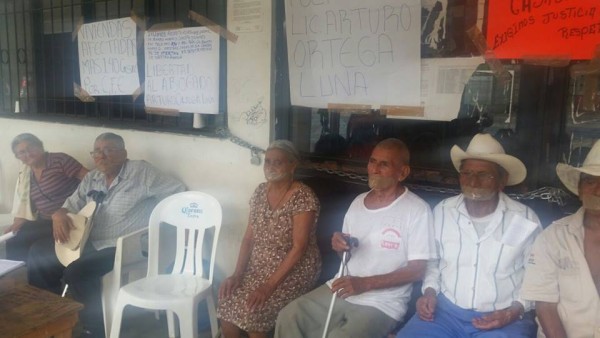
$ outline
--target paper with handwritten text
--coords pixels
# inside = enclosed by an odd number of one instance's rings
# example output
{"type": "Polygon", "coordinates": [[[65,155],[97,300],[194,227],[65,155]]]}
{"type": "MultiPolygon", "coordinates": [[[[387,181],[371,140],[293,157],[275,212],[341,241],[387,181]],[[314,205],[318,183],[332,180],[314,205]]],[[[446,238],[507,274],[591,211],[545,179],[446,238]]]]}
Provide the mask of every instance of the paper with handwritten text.
{"type": "Polygon", "coordinates": [[[139,81],[137,53],[136,23],[130,18],[121,18],[82,25],[78,33],[78,43],[80,78],[80,86],[91,96],[126,95],[132,95],[136,89],[140,86],[139,81]]]}
{"type": "Polygon", "coordinates": [[[173,109],[182,112],[217,114],[219,105],[219,35],[204,27],[192,27],[172,30],[150,31],[145,32],[145,106],[155,108],[173,109]]]}
{"type": "Polygon", "coordinates": [[[286,22],[291,99],[293,105],[326,108],[329,103],[358,104],[367,104],[372,106],[387,105],[418,106],[420,102],[420,45],[421,5],[419,0],[285,0],[286,22]]]}

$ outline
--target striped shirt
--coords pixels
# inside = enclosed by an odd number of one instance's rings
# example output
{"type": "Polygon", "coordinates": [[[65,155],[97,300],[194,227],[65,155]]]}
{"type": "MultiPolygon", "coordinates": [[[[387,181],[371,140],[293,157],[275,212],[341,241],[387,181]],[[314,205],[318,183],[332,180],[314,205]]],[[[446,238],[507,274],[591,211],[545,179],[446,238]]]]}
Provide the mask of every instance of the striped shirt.
{"type": "Polygon", "coordinates": [[[521,299],[520,290],[525,271],[525,264],[535,238],[542,230],[539,219],[532,209],[511,199],[505,193],[500,193],[499,203],[482,235],[478,235],[466,208],[463,195],[448,198],[439,203],[434,209],[434,222],[435,240],[438,259],[429,262],[427,272],[423,282],[423,291],[430,287],[443,295],[460,308],[484,312],[500,310],[511,306],[513,301],[519,301],[527,312],[531,307],[532,303],[521,299]]]}
{"type": "Polygon", "coordinates": [[[46,166],[42,171],[39,181],[35,177],[33,171],[31,171],[30,188],[30,196],[33,209],[38,212],[39,216],[43,218],[49,219],[53,213],[61,207],[66,199],[74,192],[80,182],[77,176],[83,166],[76,160],[67,154],[61,153],[46,153],[46,166]]]}
{"type": "Polygon", "coordinates": [[[93,190],[104,192],[106,196],[98,208],[94,218],[89,240],[97,250],[116,246],[117,238],[147,226],[150,214],[156,204],[165,197],[185,190],[185,186],[178,180],[162,173],[157,169],[145,161],[127,160],[122,167],[118,175],[107,188],[105,174],[97,170],[93,170],[86,175],[76,191],[66,201],[62,207],[75,214],[93,199],[87,194],[93,190]]]}

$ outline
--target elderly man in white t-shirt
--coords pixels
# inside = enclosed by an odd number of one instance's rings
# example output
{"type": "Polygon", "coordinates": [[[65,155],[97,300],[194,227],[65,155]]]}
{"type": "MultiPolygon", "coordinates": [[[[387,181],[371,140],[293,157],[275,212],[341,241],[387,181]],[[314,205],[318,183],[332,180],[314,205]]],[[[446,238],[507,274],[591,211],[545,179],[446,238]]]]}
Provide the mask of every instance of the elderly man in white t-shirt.
{"type": "Polygon", "coordinates": [[[354,200],[345,216],[342,232],[336,232],[332,238],[332,248],[339,253],[350,250],[352,255],[347,264],[347,276],[337,276],[327,283],[289,304],[279,313],[274,337],[283,338],[313,338],[322,336],[332,295],[338,294],[331,317],[327,338],[368,337],[382,337],[393,329],[406,312],[413,282],[422,279],[428,260],[433,257],[432,217],[429,205],[401,184],[410,173],[408,149],[402,141],[395,139],[388,139],[379,143],[372,152],[368,165],[370,191],[360,195],[354,200]],[[351,236],[358,239],[359,246],[351,249],[345,240],[351,236]]]}
{"type": "Polygon", "coordinates": [[[451,158],[460,175],[461,194],[444,200],[434,208],[434,221],[435,237],[438,259],[430,262],[423,283],[423,295],[417,302],[417,313],[398,334],[397,338],[432,337],[526,338],[531,336],[535,327],[532,319],[523,317],[524,312],[531,309],[531,303],[522,299],[520,289],[525,271],[524,266],[534,239],[541,230],[539,219],[530,208],[511,199],[502,192],[505,185],[517,185],[526,178],[526,168],[520,160],[507,154],[499,143],[488,134],[476,134],[465,151],[454,145],[451,151],[451,158]]]}

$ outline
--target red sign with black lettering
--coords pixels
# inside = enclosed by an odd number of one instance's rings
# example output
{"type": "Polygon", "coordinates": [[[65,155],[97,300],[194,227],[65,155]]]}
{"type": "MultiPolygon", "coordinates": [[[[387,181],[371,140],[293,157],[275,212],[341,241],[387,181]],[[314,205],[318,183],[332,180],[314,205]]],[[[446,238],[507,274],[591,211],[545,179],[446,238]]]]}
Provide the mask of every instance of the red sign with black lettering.
{"type": "Polygon", "coordinates": [[[534,57],[555,57],[585,60],[593,58],[596,45],[600,44],[600,1],[596,0],[488,0],[487,37],[488,48],[492,49],[496,57],[506,59],[516,59],[534,57]]]}

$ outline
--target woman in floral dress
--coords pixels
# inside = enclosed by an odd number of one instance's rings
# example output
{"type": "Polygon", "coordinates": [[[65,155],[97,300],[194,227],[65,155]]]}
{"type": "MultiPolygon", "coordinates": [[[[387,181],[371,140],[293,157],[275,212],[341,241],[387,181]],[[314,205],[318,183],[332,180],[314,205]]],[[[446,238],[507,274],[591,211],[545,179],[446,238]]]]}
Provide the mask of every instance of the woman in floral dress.
{"type": "Polygon", "coordinates": [[[320,273],[321,259],[316,240],[316,224],[319,212],[319,202],[313,191],[307,186],[293,179],[293,173],[299,161],[299,154],[290,141],[277,140],[270,145],[265,155],[264,171],[267,182],[260,184],[251,198],[249,222],[241,246],[234,274],[226,279],[220,287],[218,312],[224,337],[229,338],[239,338],[242,330],[246,331],[250,338],[267,337],[267,333],[274,328],[278,312],[291,301],[312,289],[320,273]]]}

